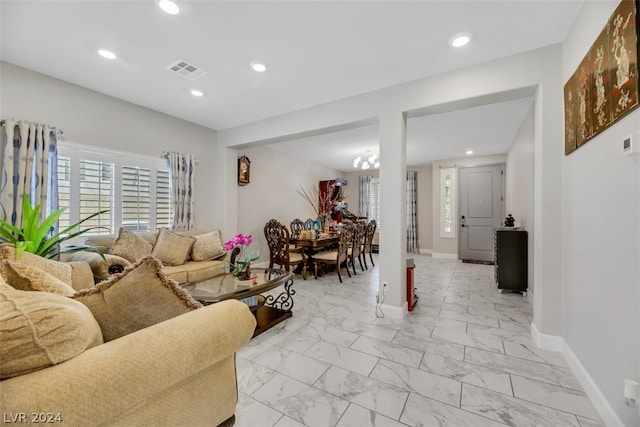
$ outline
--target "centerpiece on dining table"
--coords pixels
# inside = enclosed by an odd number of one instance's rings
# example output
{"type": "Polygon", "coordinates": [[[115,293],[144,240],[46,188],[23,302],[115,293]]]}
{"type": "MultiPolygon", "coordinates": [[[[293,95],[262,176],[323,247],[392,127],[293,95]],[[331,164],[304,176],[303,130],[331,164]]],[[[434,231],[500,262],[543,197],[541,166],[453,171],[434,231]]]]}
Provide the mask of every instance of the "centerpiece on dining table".
{"type": "Polygon", "coordinates": [[[224,248],[228,251],[232,251],[229,262],[229,270],[231,274],[235,276],[237,280],[243,281],[252,280],[250,268],[250,262],[259,259],[257,252],[248,252],[248,248],[252,241],[252,235],[247,235],[239,234],[224,243],[224,248]]]}

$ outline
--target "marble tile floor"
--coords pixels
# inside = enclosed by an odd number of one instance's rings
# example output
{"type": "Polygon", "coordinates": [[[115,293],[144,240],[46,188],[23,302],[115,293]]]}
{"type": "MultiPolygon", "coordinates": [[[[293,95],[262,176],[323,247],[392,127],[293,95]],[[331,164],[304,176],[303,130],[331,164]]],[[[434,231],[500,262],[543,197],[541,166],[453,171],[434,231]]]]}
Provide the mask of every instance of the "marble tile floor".
{"type": "Polygon", "coordinates": [[[499,293],[493,280],[493,267],[432,258],[428,255],[415,255],[415,285],[419,300],[415,309],[402,321],[383,316],[376,308],[378,266],[340,282],[334,272],[316,280],[296,276],[293,317],[254,339],[237,354],[239,401],[236,413],[236,427],[307,427],[502,426],[559,426],[592,427],[604,425],[559,353],[549,352],[536,347],[529,333],[533,315],[532,306],[520,293],[499,293]]]}

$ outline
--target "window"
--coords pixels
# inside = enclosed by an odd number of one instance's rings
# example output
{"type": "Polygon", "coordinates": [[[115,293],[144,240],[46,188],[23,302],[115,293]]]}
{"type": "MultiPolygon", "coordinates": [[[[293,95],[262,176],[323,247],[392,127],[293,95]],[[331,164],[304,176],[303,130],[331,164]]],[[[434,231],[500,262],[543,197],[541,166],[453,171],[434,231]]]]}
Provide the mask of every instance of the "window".
{"type": "Polygon", "coordinates": [[[378,178],[372,178],[370,184],[370,201],[371,219],[375,220],[377,224],[377,227],[380,227],[380,183],[378,178]]]}
{"type": "Polygon", "coordinates": [[[444,238],[455,238],[455,196],[455,168],[442,168],[440,171],[440,235],[444,238]]]}
{"type": "Polygon", "coordinates": [[[67,208],[60,219],[59,226],[60,230],[101,210],[109,211],[82,224],[81,229],[93,227],[102,227],[91,232],[94,234],[115,234],[121,226],[133,231],[153,231],[162,227],[172,227],[172,211],[169,167],[164,160],[108,152],[88,151],[71,144],[60,144],[58,158],[58,176],[59,208],[67,208]]]}

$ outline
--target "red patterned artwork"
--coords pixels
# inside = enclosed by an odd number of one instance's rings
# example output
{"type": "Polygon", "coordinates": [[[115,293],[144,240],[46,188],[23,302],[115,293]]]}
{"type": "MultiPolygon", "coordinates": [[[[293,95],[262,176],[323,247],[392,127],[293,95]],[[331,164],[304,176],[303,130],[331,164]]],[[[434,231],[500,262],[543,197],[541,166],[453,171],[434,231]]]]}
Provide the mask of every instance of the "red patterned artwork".
{"type": "Polygon", "coordinates": [[[564,86],[565,146],[565,154],[569,154],[577,149],[621,118],[639,106],[640,91],[638,73],[638,59],[640,47],[638,41],[640,0],[622,0],[596,40],[574,73],[564,86]]]}

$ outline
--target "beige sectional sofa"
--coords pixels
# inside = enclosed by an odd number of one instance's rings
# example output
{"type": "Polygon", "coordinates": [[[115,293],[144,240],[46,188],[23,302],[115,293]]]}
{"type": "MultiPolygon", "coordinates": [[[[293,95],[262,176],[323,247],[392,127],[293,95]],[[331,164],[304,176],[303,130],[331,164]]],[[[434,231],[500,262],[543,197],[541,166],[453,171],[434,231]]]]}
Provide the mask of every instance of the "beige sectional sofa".
{"type": "MultiPolygon", "coordinates": [[[[216,244],[220,246],[215,249],[213,259],[204,259],[208,256],[201,256],[195,260],[190,254],[186,260],[175,265],[170,265],[163,262],[162,272],[168,277],[181,284],[201,282],[224,273],[226,252],[222,246],[221,234],[219,230],[191,230],[174,233],[181,236],[197,238],[204,235],[209,235],[217,233],[216,244]]],[[[123,270],[138,259],[128,258],[114,254],[113,247],[114,243],[122,232],[121,228],[119,235],[96,235],[87,237],[84,243],[99,248],[105,255],[106,260],[101,258],[97,253],[83,251],[72,254],[68,258],[72,261],[84,261],[90,265],[94,275],[96,283],[107,279],[123,270]]],[[[133,233],[138,237],[147,241],[154,252],[157,238],[164,229],[156,233],[133,233]]],[[[179,250],[174,246],[170,246],[172,252],[179,250]]]]}
{"type": "Polygon", "coordinates": [[[225,301],[204,307],[190,298],[180,286],[164,277],[158,259],[146,257],[110,279],[94,286],[89,268],[79,263],[72,265],[25,254],[17,261],[12,247],[0,245],[0,367],[0,406],[6,417],[10,415],[21,425],[52,423],[68,426],[232,426],[238,395],[234,353],[250,340],[257,322],[246,305],[236,300],[225,301]]]}

